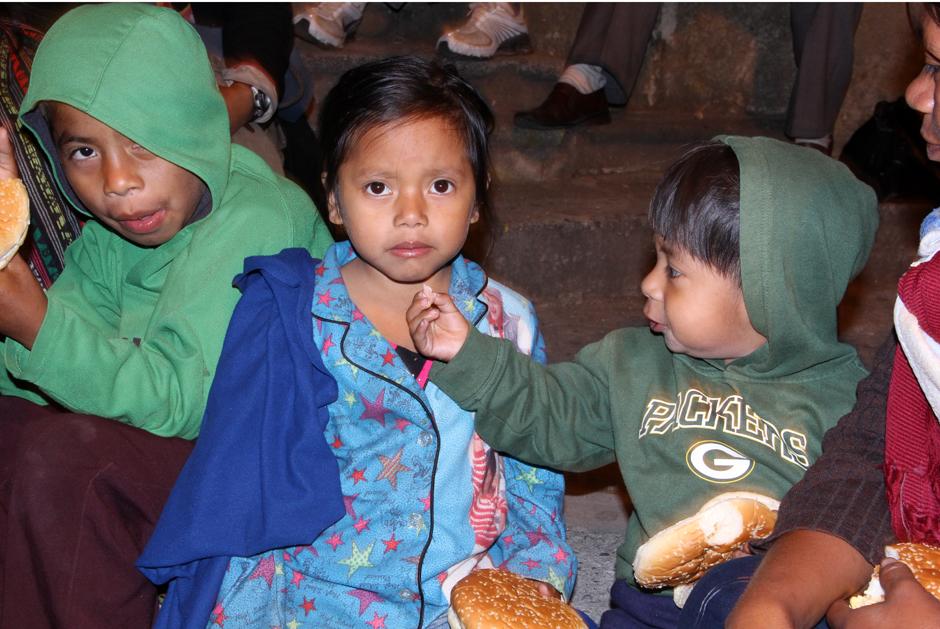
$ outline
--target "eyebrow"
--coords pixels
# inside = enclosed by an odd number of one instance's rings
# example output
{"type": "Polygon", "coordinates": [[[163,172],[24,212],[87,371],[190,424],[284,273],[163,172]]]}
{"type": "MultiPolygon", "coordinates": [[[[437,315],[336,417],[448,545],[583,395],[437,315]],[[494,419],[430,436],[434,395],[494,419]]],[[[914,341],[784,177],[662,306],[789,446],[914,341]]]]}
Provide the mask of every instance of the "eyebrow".
{"type": "Polygon", "coordinates": [[[67,143],[76,143],[89,144],[92,142],[90,138],[80,137],[81,136],[70,135],[66,136],[66,133],[62,133],[56,140],[56,144],[60,146],[67,143]]]}
{"type": "Polygon", "coordinates": [[[671,256],[674,254],[674,250],[671,245],[669,245],[666,241],[661,239],[660,248],[666,256],[671,256]]]}

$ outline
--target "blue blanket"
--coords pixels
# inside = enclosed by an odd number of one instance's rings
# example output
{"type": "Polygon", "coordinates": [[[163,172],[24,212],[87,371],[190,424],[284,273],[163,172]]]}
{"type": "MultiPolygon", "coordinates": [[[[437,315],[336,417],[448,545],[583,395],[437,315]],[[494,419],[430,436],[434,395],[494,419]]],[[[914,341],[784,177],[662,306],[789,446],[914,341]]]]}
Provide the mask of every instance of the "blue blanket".
{"type": "Polygon", "coordinates": [[[338,476],[338,467],[323,434],[329,418],[327,406],[337,398],[337,385],[324,367],[313,341],[311,312],[315,262],[304,249],[286,249],[277,255],[246,258],[243,273],[234,279],[242,294],[229,325],[197,444],[179,477],[152,536],[136,565],[155,584],[170,583],[167,595],[155,626],[159,628],[206,628],[230,556],[250,556],[276,548],[310,544],[322,531],[345,514],[338,476]]]}

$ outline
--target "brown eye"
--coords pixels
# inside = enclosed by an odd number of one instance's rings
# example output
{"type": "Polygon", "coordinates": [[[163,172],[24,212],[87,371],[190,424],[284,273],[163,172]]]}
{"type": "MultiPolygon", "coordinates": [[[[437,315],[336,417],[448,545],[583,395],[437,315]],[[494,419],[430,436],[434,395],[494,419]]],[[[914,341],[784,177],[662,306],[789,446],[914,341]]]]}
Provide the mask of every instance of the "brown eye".
{"type": "Polygon", "coordinates": [[[433,184],[433,188],[436,193],[441,194],[445,194],[451,191],[453,184],[446,180],[436,180],[433,184]]]}
{"type": "Polygon", "coordinates": [[[383,194],[387,191],[387,187],[384,183],[380,182],[370,182],[367,186],[368,192],[374,195],[379,196],[383,194]]]}

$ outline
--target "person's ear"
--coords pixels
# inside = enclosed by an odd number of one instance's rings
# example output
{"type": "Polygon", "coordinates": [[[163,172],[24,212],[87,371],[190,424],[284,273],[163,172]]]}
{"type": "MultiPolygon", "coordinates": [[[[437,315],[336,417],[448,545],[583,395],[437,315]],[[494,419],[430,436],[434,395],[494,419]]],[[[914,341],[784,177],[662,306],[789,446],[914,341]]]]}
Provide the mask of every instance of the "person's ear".
{"type": "Polygon", "coordinates": [[[480,203],[475,203],[471,211],[469,218],[469,224],[473,224],[479,221],[480,215],[480,203]]]}
{"type": "Polygon", "coordinates": [[[336,225],[343,225],[343,221],[337,196],[334,190],[327,195],[328,215],[330,222],[336,225]]]}

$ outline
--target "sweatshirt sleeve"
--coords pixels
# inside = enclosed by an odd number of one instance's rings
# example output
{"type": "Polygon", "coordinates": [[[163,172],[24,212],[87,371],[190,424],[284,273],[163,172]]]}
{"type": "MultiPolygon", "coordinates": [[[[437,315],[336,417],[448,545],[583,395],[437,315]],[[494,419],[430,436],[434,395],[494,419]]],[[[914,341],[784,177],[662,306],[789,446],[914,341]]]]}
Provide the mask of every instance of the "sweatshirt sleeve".
{"type": "Polygon", "coordinates": [[[859,383],[857,401],[853,409],[825,434],[822,455],[809,469],[801,481],[791,488],[782,501],[775,531],[761,546],[768,545],[785,533],[799,529],[817,530],[840,537],[854,547],[872,564],[877,564],[883,557],[884,546],[894,541],[887,501],[883,471],[885,436],[886,404],[896,343],[893,334],[878,352],[873,372],[859,383]]]}
{"type": "Polygon", "coordinates": [[[49,294],[48,312],[31,351],[9,340],[5,352],[6,366],[14,377],[30,382],[69,410],[118,420],[161,436],[196,438],[228,322],[239,295],[232,282],[246,256],[270,254],[290,246],[310,246],[314,225],[312,216],[297,220],[292,213],[282,214],[272,210],[263,223],[243,215],[231,217],[193,235],[190,243],[173,257],[164,280],[155,286],[156,295],[144,296],[147,281],[124,283],[124,274],[137,274],[142,264],[153,264],[154,260],[139,262],[128,271],[109,258],[115,251],[101,242],[103,230],[89,223],[82,237],[67,251],[65,269],[49,294]],[[124,329],[140,331],[143,338],[129,338],[124,329]]]}
{"type": "Polygon", "coordinates": [[[515,350],[511,342],[492,338],[472,329],[461,351],[448,364],[436,363],[431,373],[431,380],[463,408],[476,413],[476,429],[482,438],[493,447],[531,464],[573,471],[591,470],[614,461],[615,457],[608,382],[608,345],[602,341],[581,349],[574,362],[543,366],[515,350]]]}

